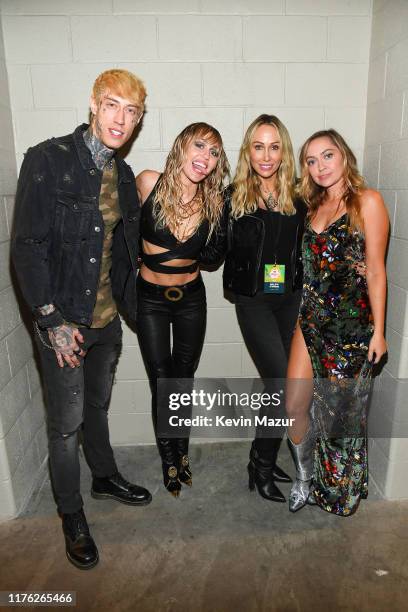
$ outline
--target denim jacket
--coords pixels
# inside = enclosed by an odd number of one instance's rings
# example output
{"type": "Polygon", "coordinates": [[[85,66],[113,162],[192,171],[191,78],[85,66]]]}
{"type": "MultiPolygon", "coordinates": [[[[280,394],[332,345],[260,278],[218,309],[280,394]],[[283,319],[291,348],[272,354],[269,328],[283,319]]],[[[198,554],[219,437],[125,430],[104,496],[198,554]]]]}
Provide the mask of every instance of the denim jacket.
{"type": "MultiPolygon", "coordinates": [[[[12,244],[12,257],[22,293],[39,325],[43,327],[52,327],[69,320],[86,326],[91,324],[98,286],[104,236],[104,223],[99,207],[102,172],[97,168],[83,139],[83,132],[89,127],[85,123],[76,129],[73,134],[45,141],[28,150],[22,165],[17,188],[12,244]],[[45,304],[54,304],[56,310],[50,315],[42,316],[36,308],[45,304]]],[[[136,281],[139,234],[140,207],[132,169],[117,156],[119,203],[122,219],[115,230],[113,239],[111,279],[113,296],[119,307],[131,318],[136,318],[136,281]]]]}

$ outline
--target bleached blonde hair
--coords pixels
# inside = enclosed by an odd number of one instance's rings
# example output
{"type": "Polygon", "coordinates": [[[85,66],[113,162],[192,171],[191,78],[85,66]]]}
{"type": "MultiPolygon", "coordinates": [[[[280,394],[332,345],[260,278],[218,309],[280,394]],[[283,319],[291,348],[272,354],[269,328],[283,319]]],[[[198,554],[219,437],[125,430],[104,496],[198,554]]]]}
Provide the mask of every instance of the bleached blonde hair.
{"type": "Polygon", "coordinates": [[[120,96],[131,101],[143,112],[146,95],[146,90],[143,82],[135,74],[123,69],[111,69],[103,72],[98,76],[93,85],[92,95],[98,104],[105,93],[115,93],[120,96]]]}
{"type": "Polygon", "coordinates": [[[240,149],[237,167],[233,181],[232,210],[232,216],[237,219],[245,214],[256,212],[258,205],[258,201],[260,197],[260,178],[253,169],[250,160],[250,148],[256,130],[263,125],[273,126],[277,131],[280,139],[282,150],[282,160],[277,173],[278,209],[282,214],[291,215],[297,213],[293,203],[295,188],[295,164],[292,144],[288,131],[282,122],[275,115],[262,114],[251,123],[246,132],[240,149]]]}

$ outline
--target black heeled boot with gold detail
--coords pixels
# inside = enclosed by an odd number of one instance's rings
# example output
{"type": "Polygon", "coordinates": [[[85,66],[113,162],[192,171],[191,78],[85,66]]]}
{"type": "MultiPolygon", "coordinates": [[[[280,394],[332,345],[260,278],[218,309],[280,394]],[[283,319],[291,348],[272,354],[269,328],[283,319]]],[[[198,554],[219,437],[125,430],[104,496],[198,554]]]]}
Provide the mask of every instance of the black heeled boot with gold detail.
{"type": "Polygon", "coordinates": [[[192,486],[192,473],[188,454],[189,438],[178,438],[174,440],[178,457],[179,479],[181,483],[186,485],[190,487],[192,486]]]}
{"type": "Polygon", "coordinates": [[[162,461],[163,479],[165,488],[175,497],[179,496],[181,488],[181,483],[179,479],[179,475],[178,458],[173,449],[173,440],[166,438],[157,438],[157,444],[162,461]]]}

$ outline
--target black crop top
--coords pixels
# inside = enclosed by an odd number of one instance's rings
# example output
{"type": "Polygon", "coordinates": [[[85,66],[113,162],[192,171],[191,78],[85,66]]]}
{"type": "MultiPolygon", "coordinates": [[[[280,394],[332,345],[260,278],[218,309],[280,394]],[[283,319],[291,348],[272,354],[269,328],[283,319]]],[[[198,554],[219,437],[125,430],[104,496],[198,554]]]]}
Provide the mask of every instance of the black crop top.
{"type": "Polygon", "coordinates": [[[162,264],[165,262],[176,259],[197,259],[200,253],[207,241],[209,229],[209,225],[208,220],[204,220],[198,227],[196,231],[186,241],[179,243],[176,237],[171,232],[168,227],[156,227],[156,220],[153,213],[154,197],[159,180],[146,200],[142,207],[141,218],[141,238],[150,243],[169,250],[162,253],[152,254],[144,253],[142,241],[141,255],[143,263],[151,270],[155,272],[167,274],[192,273],[197,270],[199,263],[196,261],[189,265],[176,267],[162,264]]]}

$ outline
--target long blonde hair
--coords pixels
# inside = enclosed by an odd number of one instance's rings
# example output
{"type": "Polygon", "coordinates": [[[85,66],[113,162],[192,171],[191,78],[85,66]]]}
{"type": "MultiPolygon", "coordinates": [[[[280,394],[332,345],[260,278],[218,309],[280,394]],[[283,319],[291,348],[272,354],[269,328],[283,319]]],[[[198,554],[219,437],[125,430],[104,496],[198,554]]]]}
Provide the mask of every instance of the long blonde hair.
{"type": "Polygon", "coordinates": [[[282,150],[282,161],[277,172],[278,210],[282,213],[288,215],[296,214],[296,210],[293,203],[295,187],[295,164],[292,145],[288,131],[282,122],[275,115],[262,114],[251,123],[246,132],[240,149],[237,167],[233,181],[232,210],[232,216],[237,219],[245,214],[256,212],[258,205],[258,200],[260,196],[260,179],[251,166],[249,153],[254,134],[257,128],[263,125],[272,125],[277,131],[280,138],[282,150]]]}
{"type": "Polygon", "coordinates": [[[307,203],[309,210],[308,215],[311,219],[315,215],[319,207],[323,202],[327,194],[327,189],[314,182],[309,172],[307,164],[307,151],[309,146],[312,141],[318,138],[325,137],[329,138],[332,143],[340,152],[343,158],[345,190],[341,198],[345,203],[347,212],[349,216],[351,229],[362,231],[363,227],[363,222],[361,216],[360,194],[365,185],[364,179],[360,174],[357,167],[357,161],[355,156],[341,135],[335,129],[329,129],[316,132],[309,137],[303,145],[300,152],[300,158],[301,178],[298,189],[299,195],[307,203]]]}
{"type": "Polygon", "coordinates": [[[204,122],[198,122],[189,125],[177,136],[167,158],[164,171],[159,181],[154,200],[154,213],[158,227],[175,227],[177,220],[177,204],[181,201],[183,193],[180,178],[180,174],[185,158],[186,149],[193,138],[201,138],[211,142],[214,141],[219,146],[219,156],[215,169],[198,184],[197,194],[201,199],[202,206],[201,213],[198,223],[207,218],[210,227],[209,238],[219,221],[223,204],[222,193],[225,178],[229,173],[229,164],[223,146],[221,135],[215,128],[204,122]]]}

